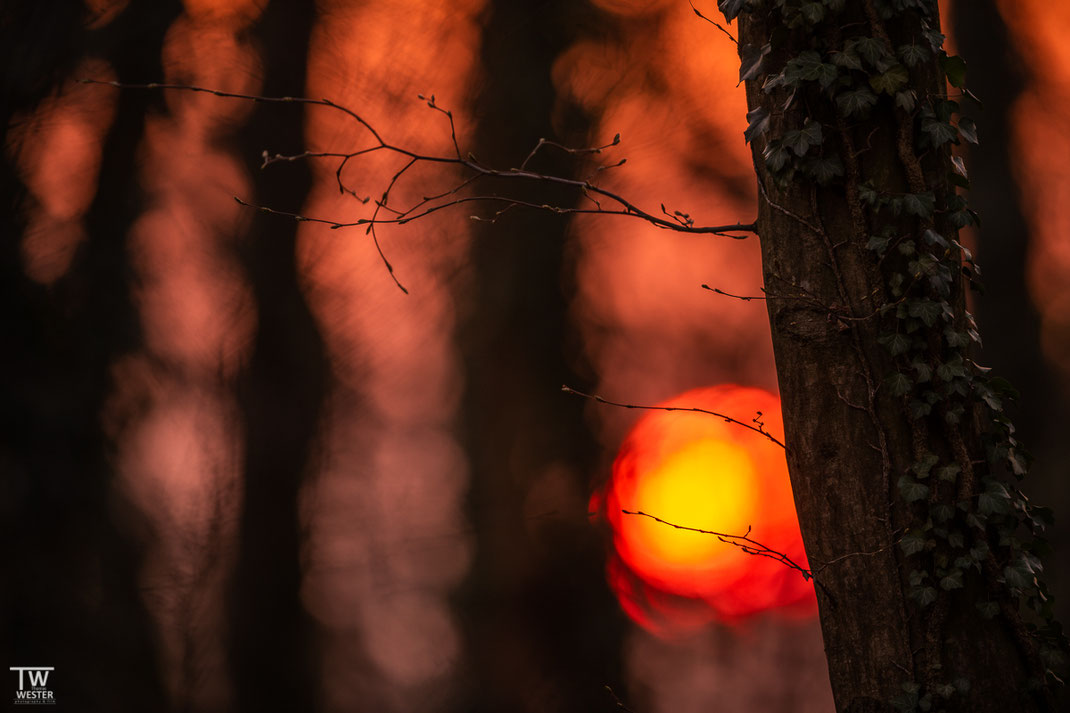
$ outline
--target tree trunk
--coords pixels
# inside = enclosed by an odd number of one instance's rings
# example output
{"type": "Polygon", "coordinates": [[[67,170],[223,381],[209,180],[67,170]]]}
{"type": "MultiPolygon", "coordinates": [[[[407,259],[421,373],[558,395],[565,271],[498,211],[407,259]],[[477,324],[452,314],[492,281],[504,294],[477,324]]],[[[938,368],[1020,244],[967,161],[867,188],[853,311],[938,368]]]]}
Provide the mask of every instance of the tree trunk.
{"type": "MultiPolygon", "coordinates": [[[[137,180],[138,155],[147,115],[160,110],[158,96],[123,94],[102,145],[98,184],[84,220],[85,235],[64,275],[47,287],[31,281],[24,270],[19,239],[25,229],[25,194],[13,150],[0,159],[0,194],[11,200],[0,219],[0,233],[7,236],[0,251],[0,301],[3,305],[4,347],[0,365],[0,464],[5,490],[2,524],[9,551],[2,577],[0,640],[6,644],[10,665],[55,666],[47,681],[59,708],[99,711],[167,711],[169,703],[159,671],[157,630],[145,604],[140,568],[155,535],[154,527],[116,485],[115,443],[103,417],[115,395],[115,364],[139,348],[142,336],[132,294],[134,288],[127,237],[144,204],[137,180]]],[[[160,76],[159,55],[165,32],[181,9],[176,2],[132,3],[101,32],[84,29],[80,4],[59,2],[7,3],[0,11],[0,53],[12,69],[0,80],[0,142],[7,149],[15,113],[32,111],[87,54],[108,60],[120,81],[135,82],[160,76]],[[136,27],[139,42],[118,42],[136,27]]],[[[47,160],[60,163],[67,157],[51,156],[47,160]]]]}
{"type": "MultiPolygon", "coordinates": [[[[985,138],[984,149],[970,152],[969,172],[974,203],[985,207],[984,222],[976,230],[978,253],[984,265],[984,283],[988,297],[978,301],[978,321],[987,338],[983,352],[984,362],[1009,379],[1021,392],[1020,408],[1015,412],[1015,424],[1038,461],[1028,485],[1030,493],[1055,506],[1070,502],[1070,488],[1065,477],[1065,465],[1070,459],[1070,444],[1064,436],[1070,428],[1070,408],[1066,402],[1068,382],[1059,383],[1059,375],[1045,359],[1041,347],[1041,318],[1028,290],[1028,257],[1040,247],[1030,239],[1036,220],[1025,215],[1015,156],[1014,118],[1020,96],[1033,81],[1034,70],[1025,66],[1017,45],[1024,38],[1014,37],[1001,16],[997,0],[975,0],[955,14],[952,34],[968,63],[971,89],[985,102],[985,109],[977,118],[978,134],[985,138]]],[[[1063,621],[1070,613],[1070,572],[1061,567],[1050,573],[1050,584],[1056,595],[1056,612],[1063,621]]],[[[1050,535],[1054,552],[1070,552],[1070,526],[1061,518],[1050,535]]]]}
{"type": "MultiPolygon", "coordinates": [[[[568,221],[564,216],[513,211],[491,224],[477,224],[470,259],[473,272],[459,337],[465,365],[464,429],[473,480],[467,506],[477,537],[471,573],[455,598],[464,624],[467,665],[461,676],[456,711],[588,711],[606,703],[605,685],[618,683],[621,619],[601,572],[602,544],[586,518],[586,477],[594,449],[579,400],[561,400],[558,386],[579,379],[570,368],[579,358],[564,351],[577,343],[568,322],[568,294],[574,282],[567,256],[568,221]]],[[[559,54],[600,19],[587,2],[494,0],[486,9],[481,55],[485,82],[474,103],[479,112],[474,154],[494,165],[518,165],[541,137],[578,144],[586,140],[590,120],[556,94],[550,72],[559,54]]],[[[532,163],[538,168],[572,176],[578,164],[558,149],[544,147],[532,163]]],[[[531,201],[568,204],[570,193],[541,186],[525,196],[531,201]]],[[[508,195],[509,184],[487,184],[488,191],[508,195]]]]}
{"type": "MultiPolygon", "coordinates": [[[[329,368],[323,338],[300,285],[295,252],[298,224],[257,213],[239,249],[256,301],[258,322],[252,355],[238,382],[243,422],[244,469],[238,552],[229,592],[230,624],[229,660],[235,688],[237,711],[289,710],[316,711],[322,709],[315,624],[301,602],[302,552],[305,543],[299,505],[300,493],[314,465],[321,413],[328,388],[329,368]]],[[[304,142],[304,108],[299,104],[268,106],[258,103],[238,142],[255,178],[255,197],[260,203],[298,212],[311,185],[309,168],[299,163],[261,172],[258,158],[265,148],[285,154],[299,152],[304,142]]],[[[309,40],[315,11],[313,4],[294,0],[272,0],[251,32],[262,46],[265,82],[262,91],[266,96],[303,96],[309,40]]]]}
{"type": "MultiPolygon", "coordinates": [[[[783,2],[767,2],[740,16],[739,43],[748,97],[751,140],[760,191],[758,232],[788,448],[788,464],[806,550],[815,575],[831,683],[838,711],[933,710],[993,711],[1053,709],[1050,693],[1041,685],[1040,642],[1019,615],[1018,594],[1031,589],[1011,572],[1022,553],[1005,542],[1015,523],[992,514],[988,494],[1017,492],[1003,481],[1003,463],[1014,458],[1012,438],[985,402],[989,383],[968,357],[972,320],[965,310],[963,268],[971,265],[953,239],[969,215],[958,202],[952,180],[950,116],[944,116],[945,70],[955,80],[955,61],[944,59],[927,30],[939,28],[935,10],[891,10],[891,4],[865,0],[807,15],[783,2]],[[990,467],[982,444],[996,443],[996,459],[990,467]]],[[[742,2],[721,2],[730,20],[742,2]]],[[[962,120],[958,130],[968,138],[970,125],[962,120]]]]}

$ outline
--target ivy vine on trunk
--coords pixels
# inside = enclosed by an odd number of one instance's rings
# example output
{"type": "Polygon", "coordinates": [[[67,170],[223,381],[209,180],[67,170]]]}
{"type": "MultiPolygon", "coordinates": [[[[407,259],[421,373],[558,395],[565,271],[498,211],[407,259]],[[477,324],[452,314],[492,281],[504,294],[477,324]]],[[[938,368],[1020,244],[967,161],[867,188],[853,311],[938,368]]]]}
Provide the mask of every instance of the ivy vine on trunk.
{"type": "Polygon", "coordinates": [[[720,0],[719,7],[729,21],[738,20],[741,73],[748,97],[748,128],[760,193],[757,227],[762,247],[764,280],[785,420],[789,468],[808,559],[821,573],[817,596],[837,711],[1036,711],[1056,709],[1059,660],[1066,647],[1040,574],[1046,512],[1032,505],[1017,487],[1029,465],[1002,407],[1014,390],[974,361],[980,338],[965,302],[965,291],[979,279],[972,257],[958,240],[958,231],[978,220],[959,190],[969,187],[965,166],[952,147],[978,141],[973,121],[959,112],[975,99],[965,86],[965,63],[944,51],[936,3],[925,0],[720,0]]]}

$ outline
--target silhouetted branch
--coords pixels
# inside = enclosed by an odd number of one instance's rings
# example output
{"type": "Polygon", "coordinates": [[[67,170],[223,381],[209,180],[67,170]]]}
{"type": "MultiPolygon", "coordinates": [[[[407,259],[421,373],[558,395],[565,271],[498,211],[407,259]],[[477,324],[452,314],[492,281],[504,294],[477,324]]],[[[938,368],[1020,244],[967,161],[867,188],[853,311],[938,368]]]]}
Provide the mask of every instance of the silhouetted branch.
{"type": "Polygon", "coordinates": [[[714,26],[728,37],[732,42],[738,46],[738,41],[727,29],[698,10],[690,0],[689,0],[689,4],[696,15],[714,26]]]}
{"type": "Polygon", "coordinates": [[[708,290],[721,295],[743,301],[760,300],[764,300],[768,299],[766,295],[758,296],[742,296],[729,293],[717,288],[712,287],[707,284],[702,284],[701,288],[708,290]]]}
{"type": "Polygon", "coordinates": [[[623,713],[635,713],[629,708],[628,708],[609,685],[605,685],[605,689],[613,699],[617,709],[623,713]]]}
{"type": "MultiPolygon", "coordinates": [[[[375,206],[370,217],[344,222],[312,217],[256,205],[237,198],[239,204],[300,221],[322,223],[333,229],[364,226],[392,278],[401,290],[407,292],[396,276],[380,245],[376,231],[378,225],[400,225],[426,217],[443,209],[470,202],[505,203],[504,207],[489,217],[471,216],[475,220],[493,221],[512,207],[524,207],[566,215],[585,214],[628,216],[645,221],[658,228],[686,233],[714,235],[736,239],[749,237],[738,233],[756,233],[755,223],[738,223],[723,225],[696,225],[688,214],[677,211],[670,213],[661,205],[664,217],[647,212],[623,196],[594,184],[593,178],[575,179],[532,171],[526,167],[542,147],[550,146],[576,156],[597,154],[620,143],[620,134],[603,146],[575,149],[544,139],[539,141],[518,168],[500,169],[485,165],[470,153],[464,156],[459,144],[452,112],[438,105],[434,96],[418,95],[433,110],[444,114],[449,123],[453,155],[422,154],[387,142],[375,127],[360,114],[331,100],[300,97],[271,97],[222,91],[192,85],[156,83],[139,84],[83,79],[82,83],[107,85],[123,89],[171,90],[207,93],[219,97],[266,103],[295,103],[329,108],[343,113],[355,121],[372,138],[372,145],[350,152],[308,151],[292,155],[272,154],[264,150],[262,168],[274,163],[314,159],[336,159],[335,176],[339,192],[353,197],[363,204],[373,201],[375,206]],[[577,195],[592,201],[593,209],[536,203],[520,199],[488,194],[461,194],[483,179],[541,183],[575,190],[577,195]],[[352,160],[378,152],[399,156],[405,160],[401,168],[394,173],[377,201],[361,196],[344,182],[343,171],[352,160]],[[390,193],[412,168],[426,164],[438,164],[457,167],[464,175],[446,189],[424,196],[409,207],[390,205],[390,193]]],[[[625,158],[613,164],[598,166],[593,174],[622,165],[625,158]]]]}
{"type": "Polygon", "coordinates": [[[676,524],[642,511],[632,511],[621,509],[622,514],[643,516],[676,529],[714,536],[724,543],[737,547],[751,555],[766,557],[777,561],[799,572],[808,581],[814,579],[814,574],[808,569],[802,567],[795,562],[786,554],[769,548],[757,541],[749,537],[751,530],[750,526],[743,535],[735,535],[676,524]]]}
{"type": "Polygon", "coordinates": [[[725,414],[706,409],[694,407],[682,407],[660,406],[630,404],[611,401],[597,395],[582,392],[562,384],[561,391],[595,401],[602,404],[629,409],[656,410],[672,412],[676,411],[702,413],[721,418],[726,422],[735,424],[759,434],[786,450],[786,446],[774,436],[764,429],[764,424],[760,419],[762,412],[758,411],[756,417],[751,422],[757,425],[752,425],[725,414]]]}

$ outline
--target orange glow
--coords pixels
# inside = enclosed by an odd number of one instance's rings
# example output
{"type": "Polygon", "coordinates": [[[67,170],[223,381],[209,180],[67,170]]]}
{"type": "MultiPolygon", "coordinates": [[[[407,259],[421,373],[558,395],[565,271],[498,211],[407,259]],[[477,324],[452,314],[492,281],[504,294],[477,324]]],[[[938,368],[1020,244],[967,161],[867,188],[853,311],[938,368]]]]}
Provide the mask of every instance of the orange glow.
{"type": "MultiPolygon", "coordinates": [[[[807,567],[782,448],[761,434],[705,413],[650,411],[631,431],[618,454],[604,500],[606,514],[613,531],[615,555],[609,569],[610,581],[628,615],[648,628],[665,632],[691,628],[713,619],[730,620],[773,609],[812,613],[815,603],[812,585],[797,571],[774,559],[750,555],[712,535],[674,528],[645,516],[626,514],[621,510],[644,512],[676,525],[742,536],[750,529],[751,538],[807,567]]],[[[782,429],[778,398],[760,389],[726,385],[689,391],[661,405],[668,407],[701,408],[736,417],[745,423],[756,417],[766,431],[779,439],[782,429]]]]}

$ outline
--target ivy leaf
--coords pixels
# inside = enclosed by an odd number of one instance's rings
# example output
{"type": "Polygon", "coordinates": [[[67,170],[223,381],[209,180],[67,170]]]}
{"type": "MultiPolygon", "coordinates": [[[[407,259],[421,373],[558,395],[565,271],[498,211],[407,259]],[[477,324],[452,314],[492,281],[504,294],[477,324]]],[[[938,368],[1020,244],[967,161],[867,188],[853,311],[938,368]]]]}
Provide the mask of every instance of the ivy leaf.
{"type": "Polygon", "coordinates": [[[818,145],[822,143],[823,139],[821,125],[820,123],[807,119],[803,129],[789,131],[784,134],[782,141],[784,146],[791,149],[796,155],[800,157],[806,154],[811,145],[818,145]]]}
{"type": "Polygon", "coordinates": [[[959,104],[951,100],[938,100],[933,105],[933,112],[936,119],[945,122],[949,122],[955,113],[959,111],[959,104]]]}
{"type": "Polygon", "coordinates": [[[946,684],[939,684],[934,686],[934,691],[944,699],[948,699],[957,691],[953,685],[944,683],[946,684]]]}
{"type": "Polygon", "coordinates": [[[912,589],[910,595],[917,603],[922,608],[926,607],[937,599],[937,591],[932,587],[922,587],[912,589]]]}
{"type": "Polygon", "coordinates": [[[860,200],[868,205],[872,206],[876,204],[880,197],[877,191],[868,183],[864,183],[859,186],[858,191],[860,200]]]}
{"type": "Polygon", "coordinates": [[[838,156],[832,156],[819,158],[812,161],[807,167],[807,171],[818,183],[822,185],[826,184],[835,177],[844,176],[844,168],[842,163],[838,156]]]}
{"type": "Polygon", "coordinates": [[[913,464],[911,468],[920,478],[927,478],[933,466],[939,462],[939,457],[933,453],[928,453],[913,464]]]}
{"type": "Polygon", "coordinates": [[[1013,473],[1018,476],[1024,476],[1028,471],[1028,466],[1025,459],[1013,449],[1010,449],[1008,456],[1008,462],[1011,466],[1013,473]]]}
{"type": "Polygon", "coordinates": [[[961,136],[968,142],[972,144],[978,144],[979,142],[975,121],[967,117],[964,117],[959,120],[958,129],[961,136]]]}
{"type": "Polygon", "coordinates": [[[906,394],[911,390],[912,386],[911,380],[905,375],[901,373],[895,373],[888,378],[887,383],[893,396],[900,396],[906,394]]]}
{"type": "Polygon", "coordinates": [[[923,238],[926,243],[932,246],[937,246],[944,249],[949,248],[949,244],[943,236],[931,229],[926,229],[923,234],[923,238]]]}
{"type": "Polygon", "coordinates": [[[853,90],[842,93],[836,97],[837,104],[844,116],[849,117],[855,114],[864,112],[877,103],[877,95],[864,86],[853,90]]]}
{"type": "Polygon", "coordinates": [[[1028,586],[1032,579],[1031,575],[1022,571],[1018,566],[1012,567],[1008,566],[1003,568],[1004,579],[1009,587],[1023,588],[1028,586]]]}
{"type": "Polygon", "coordinates": [[[903,45],[898,48],[897,53],[901,61],[909,67],[913,67],[925,60],[928,55],[928,50],[922,46],[916,45],[903,45]]]}
{"type": "Polygon", "coordinates": [[[909,556],[922,551],[926,548],[927,541],[924,534],[916,530],[911,530],[906,533],[899,542],[901,548],[905,555],[909,556]]]}
{"type": "Polygon", "coordinates": [[[779,173],[789,159],[790,155],[787,149],[781,145],[779,141],[776,141],[768,143],[763,152],[763,157],[769,170],[774,173],[779,173]]]}
{"type": "Polygon", "coordinates": [[[824,18],[825,12],[825,7],[819,2],[810,2],[801,6],[799,11],[806,20],[812,25],[816,25],[824,18]]]}
{"type": "Polygon", "coordinates": [[[745,0],[718,0],[718,8],[724,15],[727,21],[730,22],[740,14],[745,0]]]}
{"type": "Polygon", "coordinates": [[[963,575],[962,571],[956,569],[951,572],[940,580],[940,587],[946,591],[962,588],[963,586],[963,575]]]}
{"type": "MultiPolygon", "coordinates": [[[[945,503],[938,503],[930,507],[930,513],[934,523],[945,524],[954,516],[954,508],[945,503]]],[[[948,537],[949,543],[953,546],[961,547],[962,538],[961,534],[956,531],[949,534],[948,537]],[[957,540],[960,544],[956,545],[952,538],[958,538],[957,540]]]]}
{"type": "Polygon", "coordinates": [[[848,50],[832,53],[830,57],[832,64],[849,69],[862,70],[862,65],[861,61],[856,53],[848,50]]]}
{"type": "Polygon", "coordinates": [[[768,127],[769,121],[769,111],[763,107],[758,107],[748,112],[747,116],[748,126],[744,133],[745,142],[750,143],[756,138],[764,134],[768,127]]]}
{"type": "Polygon", "coordinates": [[[960,56],[950,56],[946,55],[940,60],[949,83],[954,87],[961,88],[965,85],[966,67],[965,61],[960,56]]]}
{"type": "Polygon", "coordinates": [[[933,146],[940,146],[957,138],[957,132],[955,128],[949,124],[933,119],[924,119],[922,122],[922,129],[928,136],[933,146]]]}
{"type": "Polygon", "coordinates": [[[882,74],[870,77],[869,83],[875,92],[893,95],[908,83],[909,79],[909,72],[901,65],[897,64],[882,74]]]}
{"type": "Polygon", "coordinates": [[[990,492],[983,492],[978,497],[978,511],[982,514],[987,515],[1007,512],[1009,508],[1006,499],[990,492]]]}
{"type": "Polygon", "coordinates": [[[991,619],[999,613],[999,606],[997,602],[993,601],[981,601],[975,605],[982,617],[986,619],[991,619]]]}
{"type": "Polygon", "coordinates": [[[911,362],[911,366],[917,374],[917,383],[924,383],[931,380],[932,368],[929,364],[919,359],[917,359],[911,362]]]}
{"type": "Polygon", "coordinates": [[[908,305],[909,316],[921,319],[926,325],[931,327],[939,317],[942,312],[941,303],[929,300],[913,300],[908,305]]]}
{"type": "Polygon", "coordinates": [[[874,251],[881,255],[886,251],[890,242],[890,238],[879,235],[871,235],[868,240],[866,246],[867,249],[874,251]]]}
{"type": "Polygon", "coordinates": [[[741,61],[739,79],[739,83],[756,78],[759,74],[764,57],[768,55],[771,50],[771,44],[767,43],[760,48],[754,45],[748,45],[743,47],[741,55],[741,61]]]}
{"type": "Polygon", "coordinates": [[[851,49],[852,49],[878,71],[883,72],[887,69],[889,61],[888,54],[880,40],[872,37],[861,37],[855,39],[848,43],[851,49]]]}
{"type": "Polygon", "coordinates": [[[951,156],[951,162],[955,173],[963,178],[968,180],[968,174],[962,157],[958,156],[951,156]]]}
{"type": "Polygon", "coordinates": [[[941,48],[945,40],[945,35],[931,28],[929,29],[923,29],[923,34],[929,42],[933,51],[939,51],[941,48]]]}
{"type": "Polygon", "coordinates": [[[880,337],[878,341],[887,347],[892,356],[897,356],[908,351],[911,345],[911,340],[905,335],[900,332],[880,337]]]}
{"type": "Polygon", "coordinates": [[[951,482],[955,481],[961,469],[959,465],[955,464],[950,464],[952,465],[942,466],[935,471],[937,478],[942,481],[951,482]]]}
{"type": "Polygon", "coordinates": [[[924,219],[932,216],[935,209],[935,195],[931,192],[920,194],[905,194],[902,198],[902,207],[907,213],[924,219]]]}
{"type": "Polygon", "coordinates": [[[895,98],[896,105],[907,112],[913,111],[916,103],[917,96],[914,90],[897,91],[895,98]]]}
{"type": "Polygon", "coordinates": [[[835,81],[839,74],[835,64],[827,64],[821,61],[821,56],[812,49],[808,49],[792,60],[784,68],[784,84],[795,86],[801,81],[813,81],[820,82],[821,86],[826,89],[835,81]]]}
{"type": "MultiPolygon", "coordinates": [[[[823,73],[821,56],[817,51],[808,50],[803,52],[788,62],[783,74],[785,83],[795,86],[801,81],[818,81],[823,73]]],[[[836,66],[829,65],[835,73],[836,66]]]]}
{"type": "Polygon", "coordinates": [[[903,475],[898,480],[897,485],[904,500],[909,503],[924,499],[928,497],[930,490],[928,486],[917,481],[907,475],[903,475]]]}

